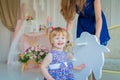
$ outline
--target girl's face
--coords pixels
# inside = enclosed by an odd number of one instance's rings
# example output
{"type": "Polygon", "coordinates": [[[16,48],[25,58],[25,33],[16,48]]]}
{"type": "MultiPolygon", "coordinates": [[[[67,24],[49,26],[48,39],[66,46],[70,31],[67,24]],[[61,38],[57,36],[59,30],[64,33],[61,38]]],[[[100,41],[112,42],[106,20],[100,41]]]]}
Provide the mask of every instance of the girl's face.
{"type": "Polygon", "coordinates": [[[58,49],[63,49],[66,44],[67,38],[66,40],[66,35],[59,34],[61,35],[56,35],[53,39],[53,46],[58,49]]]}

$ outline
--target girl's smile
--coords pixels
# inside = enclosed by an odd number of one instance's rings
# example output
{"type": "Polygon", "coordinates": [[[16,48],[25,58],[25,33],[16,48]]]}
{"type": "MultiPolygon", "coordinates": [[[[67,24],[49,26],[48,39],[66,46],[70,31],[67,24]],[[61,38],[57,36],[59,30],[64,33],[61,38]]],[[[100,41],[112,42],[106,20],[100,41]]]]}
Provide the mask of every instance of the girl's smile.
{"type": "Polygon", "coordinates": [[[61,42],[63,43],[60,42],[56,44],[59,45],[63,45],[65,43],[61,42]]]}

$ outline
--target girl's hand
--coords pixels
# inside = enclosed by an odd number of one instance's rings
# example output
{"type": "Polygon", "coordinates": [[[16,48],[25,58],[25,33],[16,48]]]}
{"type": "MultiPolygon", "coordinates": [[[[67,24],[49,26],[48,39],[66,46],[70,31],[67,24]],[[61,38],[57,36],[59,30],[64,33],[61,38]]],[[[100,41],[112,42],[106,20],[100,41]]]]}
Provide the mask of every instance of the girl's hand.
{"type": "Polygon", "coordinates": [[[78,66],[79,71],[80,70],[84,69],[86,65],[84,64],[82,64],[78,66]]]}
{"type": "Polygon", "coordinates": [[[80,64],[79,66],[75,66],[74,69],[76,70],[80,70],[84,69],[86,65],[84,64],[80,64]]]}

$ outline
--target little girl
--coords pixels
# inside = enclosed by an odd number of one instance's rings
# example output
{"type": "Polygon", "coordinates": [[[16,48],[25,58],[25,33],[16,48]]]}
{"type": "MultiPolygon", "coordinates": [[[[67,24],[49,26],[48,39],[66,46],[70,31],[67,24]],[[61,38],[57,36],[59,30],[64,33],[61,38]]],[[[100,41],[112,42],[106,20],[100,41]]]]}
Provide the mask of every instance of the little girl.
{"type": "Polygon", "coordinates": [[[41,65],[41,69],[42,73],[44,76],[45,77],[44,80],[74,80],[74,76],[72,72],[72,69],[79,70],[83,69],[85,66],[84,64],[78,65],[80,66],[75,66],[73,67],[72,63],[68,62],[67,55],[65,51],[64,53],[64,47],[65,47],[67,42],[69,38],[69,34],[68,33],[65,29],[59,27],[52,29],[52,30],[49,35],[50,42],[52,46],[52,50],[50,52],[44,59],[41,65]]]}

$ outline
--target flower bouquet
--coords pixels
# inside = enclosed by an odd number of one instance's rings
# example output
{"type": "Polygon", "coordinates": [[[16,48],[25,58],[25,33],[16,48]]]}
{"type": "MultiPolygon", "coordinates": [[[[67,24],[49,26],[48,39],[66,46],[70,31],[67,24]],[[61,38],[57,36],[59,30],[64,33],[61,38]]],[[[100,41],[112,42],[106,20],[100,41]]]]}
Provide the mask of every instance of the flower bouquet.
{"type": "Polygon", "coordinates": [[[38,63],[41,62],[43,60],[48,53],[48,50],[44,48],[42,48],[39,46],[35,47],[31,47],[26,50],[25,51],[24,53],[20,54],[19,60],[21,63],[25,63],[29,60],[36,60],[34,61],[38,63]]]}
{"type": "Polygon", "coordinates": [[[44,48],[42,48],[39,46],[35,47],[30,47],[26,50],[25,51],[25,52],[20,54],[19,56],[19,60],[22,64],[22,71],[23,71],[30,68],[30,69],[33,68],[37,68],[35,67],[39,68],[41,62],[45,57],[48,53],[48,50],[44,48]]]}

